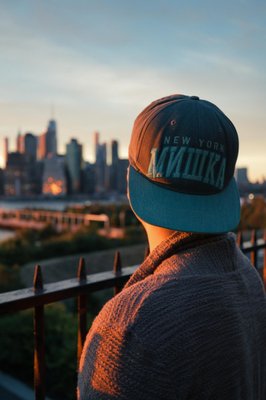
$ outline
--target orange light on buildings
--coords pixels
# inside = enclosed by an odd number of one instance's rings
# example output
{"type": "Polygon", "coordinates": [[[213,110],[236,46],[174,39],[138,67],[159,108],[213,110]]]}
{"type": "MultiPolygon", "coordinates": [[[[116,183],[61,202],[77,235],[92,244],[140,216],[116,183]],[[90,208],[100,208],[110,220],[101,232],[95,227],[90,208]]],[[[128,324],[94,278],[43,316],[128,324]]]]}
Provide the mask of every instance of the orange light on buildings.
{"type": "Polygon", "coordinates": [[[46,154],[46,131],[39,135],[39,141],[37,153],[38,153],[38,159],[41,160],[45,158],[46,154]]]}
{"type": "Polygon", "coordinates": [[[48,178],[45,183],[44,181],[43,188],[43,193],[55,196],[57,196],[63,193],[64,189],[64,182],[60,180],[57,180],[52,177],[48,177],[48,178]]]}

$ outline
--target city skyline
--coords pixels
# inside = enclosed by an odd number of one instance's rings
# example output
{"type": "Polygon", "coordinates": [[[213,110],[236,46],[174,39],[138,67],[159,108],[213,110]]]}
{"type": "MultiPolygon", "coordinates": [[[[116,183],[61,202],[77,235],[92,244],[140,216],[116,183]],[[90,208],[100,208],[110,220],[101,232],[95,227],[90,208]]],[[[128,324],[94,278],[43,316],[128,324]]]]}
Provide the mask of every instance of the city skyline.
{"type": "Polygon", "coordinates": [[[86,196],[90,195],[98,197],[106,196],[120,198],[126,194],[126,180],[128,159],[119,158],[119,142],[113,138],[109,143],[101,141],[99,132],[94,132],[94,163],[89,163],[83,156],[83,145],[75,138],[71,138],[70,142],[66,144],[65,152],[59,154],[57,150],[57,125],[56,120],[48,120],[47,129],[38,136],[28,132],[24,134],[20,133],[17,135],[15,151],[9,147],[9,138],[4,138],[3,149],[3,158],[5,162],[4,168],[0,170],[0,196],[22,197],[33,196],[63,197],[69,195],[86,196]]]}
{"type": "Polygon", "coordinates": [[[58,123],[59,153],[65,152],[65,146],[73,136],[84,144],[84,158],[93,162],[93,132],[98,130],[108,143],[113,138],[119,139],[121,156],[126,157],[132,125],[137,114],[152,100],[175,92],[199,96],[215,103],[226,113],[236,126],[240,139],[240,152],[237,167],[248,166],[251,180],[262,179],[266,174],[265,150],[266,146],[266,116],[264,111],[266,84],[264,68],[266,55],[266,5],[260,0],[252,2],[237,0],[232,4],[227,0],[213,8],[213,2],[204,0],[200,5],[195,1],[187,3],[155,0],[151,5],[138,1],[132,3],[115,0],[112,4],[106,1],[97,2],[65,0],[63,8],[60,2],[30,0],[7,2],[0,0],[2,20],[0,28],[0,73],[0,143],[7,135],[14,144],[18,130],[39,135],[45,129],[48,118],[54,117],[58,123]]]}
{"type": "MultiPolygon", "coordinates": [[[[1,150],[0,155],[0,168],[5,168],[5,164],[7,160],[7,154],[19,152],[20,153],[24,153],[24,143],[25,137],[30,136],[34,136],[37,140],[37,147],[36,152],[37,156],[36,158],[40,160],[45,158],[49,152],[48,148],[47,154],[42,142],[46,135],[49,131],[49,127],[51,123],[55,124],[55,130],[56,134],[55,138],[56,142],[61,137],[58,137],[57,121],[54,119],[49,119],[46,124],[46,128],[42,129],[40,132],[26,131],[19,130],[16,135],[17,136],[11,138],[8,136],[3,137],[1,150]]],[[[104,146],[110,145],[111,146],[113,142],[115,142],[120,145],[120,142],[114,137],[110,138],[107,142],[101,132],[96,130],[90,134],[89,142],[90,150],[90,157],[83,156],[83,161],[91,163],[95,163],[97,159],[97,155],[95,151],[95,146],[97,147],[100,140],[104,146]],[[97,146],[95,142],[95,137],[99,138],[97,146]]],[[[69,137],[68,142],[64,143],[61,147],[61,151],[57,151],[55,146],[52,152],[55,155],[62,156],[66,156],[67,149],[70,143],[74,141],[75,142],[81,139],[73,135],[69,137]]],[[[110,153],[106,154],[107,164],[110,164],[112,158],[112,154],[110,149],[110,153]]],[[[127,154],[123,157],[121,150],[121,158],[128,159],[127,154]]],[[[85,143],[81,142],[83,148],[85,143]]]]}
{"type": "MultiPolygon", "coordinates": [[[[18,132],[17,136],[14,141],[13,146],[10,146],[10,142],[8,137],[3,138],[4,144],[2,151],[2,155],[0,152],[0,168],[5,168],[5,162],[7,159],[7,153],[15,153],[17,152],[24,153],[24,147],[22,144],[25,137],[29,135],[33,136],[37,139],[36,148],[37,159],[41,160],[47,156],[47,154],[40,155],[40,149],[42,147],[41,141],[49,130],[49,126],[52,124],[57,125],[57,121],[53,119],[48,121],[47,128],[40,133],[28,132],[18,132]]],[[[83,156],[81,158],[84,162],[88,162],[94,165],[97,161],[97,156],[98,152],[97,148],[104,150],[105,153],[106,165],[113,164],[114,154],[117,159],[118,157],[118,145],[120,149],[120,142],[116,138],[112,138],[107,142],[99,131],[94,131],[91,135],[90,141],[91,143],[91,157],[87,158],[83,156]],[[107,154],[107,146],[110,148],[107,154]],[[115,143],[115,152],[113,146],[115,143]],[[100,145],[100,139],[102,143],[100,145]]],[[[266,180],[264,175],[262,179],[258,180],[250,178],[250,171],[248,165],[240,165],[236,165],[235,174],[240,170],[245,171],[246,177],[249,181],[251,183],[259,182],[265,184],[266,180]]],[[[84,143],[77,144],[79,139],[70,136],[69,142],[65,144],[65,145],[61,152],[54,151],[54,155],[67,157],[68,147],[74,142],[83,149],[84,143]]],[[[127,153],[124,157],[120,153],[121,159],[127,159],[127,153]]],[[[55,140],[58,141],[57,132],[56,134],[55,140]]]]}

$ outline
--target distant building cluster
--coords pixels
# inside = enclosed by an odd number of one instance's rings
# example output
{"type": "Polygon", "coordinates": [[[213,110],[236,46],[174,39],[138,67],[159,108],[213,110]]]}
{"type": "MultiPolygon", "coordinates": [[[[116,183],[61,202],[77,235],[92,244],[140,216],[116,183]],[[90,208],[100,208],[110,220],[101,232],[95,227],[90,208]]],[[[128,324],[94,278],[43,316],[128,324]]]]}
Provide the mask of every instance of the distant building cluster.
{"type": "Polygon", "coordinates": [[[28,132],[24,134],[18,133],[16,144],[16,151],[9,151],[9,138],[4,138],[4,159],[5,167],[0,170],[0,195],[16,197],[41,195],[48,196],[57,196],[91,194],[91,195],[122,194],[126,194],[126,174],[128,163],[128,159],[119,159],[119,142],[113,139],[110,143],[100,143],[100,136],[99,132],[94,133],[94,141],[95,163],[86,162],[83,158],[82,149],[82,145],[74,137],[66,146],[66,151],[64,155],[57,154],[57,126],[55,120],[50,120],[46,129],[42,134],[38,135],[28,132]]]}
{"type": "Polygon", "coordinates": [[[266,192],[266,181],[264,178],[263,182],[250,182],[249,178],[248,177],[248,169],[247,167],[244,167],[240,168],[236,168],[235,173],[235,177],[241,197],[242,196],[244,197],[251,193],[265,194],[266,192]]]}
{"type": "MultiPolygon", "coordinates": [[[[92,195],[97,197],[126,194],[126,177],[128,160],[119,158],[119,141],[113,140],[109,143],[101,143],[99,131],[94,133],[93,141],[95,162],[91,163],[85,161],[83,157],[83,147],[74,137],[66,145],[65,155],[58,154],[57,147],[57,128],[56,121],[52,119],[48,123],[47,127],[44,132],[39,135],[28,132],[24,134],[18,133],[16,141],[16,151],[9,151],[9,138],[4,138],[4,168],[0,170],[0,196],[17,197],[41,195],[45,196],[92,195]]],[[[241,196],[245,196],[251,193],[266,193],[266,181],[253,183],[248,180],[248,168],[236,168],[235,176],[241,196]]]]}

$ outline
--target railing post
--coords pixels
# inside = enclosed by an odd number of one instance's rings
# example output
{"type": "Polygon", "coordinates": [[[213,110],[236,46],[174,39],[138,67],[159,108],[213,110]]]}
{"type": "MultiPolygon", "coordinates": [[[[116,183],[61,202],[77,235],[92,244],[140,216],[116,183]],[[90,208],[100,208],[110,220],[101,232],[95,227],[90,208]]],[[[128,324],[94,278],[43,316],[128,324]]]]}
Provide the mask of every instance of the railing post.
{"type": "MultiPolygon", "coordinates": [[[[77,297],[78,317],[78,332],[77,355],[77,362],[79,366],[79,362],[86,337],[87,331],[87,296],[86,294],[82,294],[77,297]]],[[[79,263],[77,276],[80,284],[81,284],[87,281],[85,262],[83,258],[80,258],[79,263]]]]}
{"type": "Polygon", "coordinates": [[[237,243],[240,249],[242,249],[243,245],[243,232],[241,231],[240,230],[237,234],[237,243]]]}
{"type": "MultiPolygon", "coordinates": [[[[113,271],[116,276],[120,276],[121,275],[122,267],[120,252],[118,251],[116,251],[114,259],[113,270],[113,271]]],[[[122,289],[121,285],[116,284],[114,287],[114,295],[118,294],[121,290],[122,289]]]]}
{"type": "MultiPolygon", "coordinates": [[[[250,260],[253,266],[257,269],[257,250],[255,247],[254,250],[251,251],[250,256],[250,260]]],[[[257,231],[255,230],[253,230],[251,236],[251,244],[252,246],[256,246],[257,240],[257,231]]]]}
{"type": "MultiPolygon", "coordinates": [[[[35,400],[45,400],[45,358],[44,335],[44,305],[34,307],[34,380],[35,396],[35,400]]],[[[36,265],[34,273],[34,278],[33,285],[35,293],[42,292],[43,290],[43,282],[41,268],[39,265],[36,265]]]]}

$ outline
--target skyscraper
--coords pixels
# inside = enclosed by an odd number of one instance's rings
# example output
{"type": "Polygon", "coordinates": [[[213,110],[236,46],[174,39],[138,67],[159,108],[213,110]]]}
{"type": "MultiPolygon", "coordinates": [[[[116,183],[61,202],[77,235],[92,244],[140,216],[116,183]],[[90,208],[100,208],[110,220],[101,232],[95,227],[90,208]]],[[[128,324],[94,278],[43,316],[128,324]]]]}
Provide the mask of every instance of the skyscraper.
{"type": "Polygon", "coordinates": [[[236,168],[235,173],[235,177],[236,181],[239,186],[248,185],[250,184],[248,177],[248,169],[245,167],[241,167],[243,168],[236,168]]]}
{"type": "Polygon", "coordinates": [[[64,164],[64,158],[57,156],[53,156],[44,160],[43,180],[42,189],[42,193],[46,195],[53,196],[61,196],[67,194],[66,185],[66,180],[64,164]]]}
{"type": "Polygon", "coordinates": [[[54,120],[50,120],[48,124],[48,127],[46,133],[46,157],[48,156],[52,156],[57,154],[57,141],[56,132],[57,134],[56,125],[56,121],[54,120]]]}
{"type": "Polygon", "coordinates": [[[33,162],[36,161],[37,157],[37,137],[31,133],[30,134],[29,132],[24,135],[24,151],[25,155],[29,158],[29,160],[33,162]]]}
{"type": "Polygon", "coordinates": [[[24,153],[24,138],[20,131],[19,131],[17,135],[16,147],[17,147],[16,151],[19,153],[24,153]]]}
{"type": "Polygon", "coordinates": [[[79,193],[81,190],[81,179],[82,157],[82,145],[78,143],[78,141],[77,140],[72,138],[69,144],[67,144],[66,149],[66,165],[68,174],[69,182],[69,189],[70,193],[79,193]]]}
{"type": "Polygon", "coordinates": [[[119,160],[118,153],[118,141],[116,140],[112,140],[111,143],[111,163],[112,165],[117,164],[118,158],[119,160]]]}
{"type": "Polygon", "coordinates": [[[41,160],[45,159],[46,155],[46,131],[39,135],[38,140],[37,156],[39,160],[41,160]]]}
{"type": "Polygon", "coordinates": [[[106,147],[106,143],[101,143],[103,144],[98,144],[97,148],[96,161],[95,165],[96,173],[96,183],[97,181],[96,190],[97,192],[101,192],[105,191],[106,187],[106,179],[107,165],[106,160],[107,156],[106,147]]]}
{"type": "Polygon", "coordinates": [[[109,167],[108,185],[108,189],[112,191],[117,191],[118,187],[118,163],[119,159],[118,152],[118,141],[114,140],[112,140],[110,146],[111,164],[109,167]]]}
{"type": "Polygon", "coordinates": [[[86,161],[84,168],[82,172],[82,189],[83,193],[89,194],[93,194],[95,192],[96,178],[95,168],[95,164],[91,164],[87,162],[86,161]]]}
{"type": "Polygon", "coordinates": [[[117,184],[117,188],[118,192],[122,194],[126,194],[127,190],[127,172],[128,166],[129,164],[128,159],[120,159],[118,162],[118,169],[117,184]]]}
{"type": "Polygon", "coordinates": [[[8,154],[7,164],[6,168],[4,172],[4,191],[5,195],[12,196],[17,196],[30,194],[30,189],[28,183],[28,172],[27,163],[25,157],[25,155],[19,152],[13,152],[8,154]]]}
{"type": "Polygon", "coordinates": [[[9,140],[6,136],[4,139],[4,146],[3,161],[5,167],[6,167],[7,163],[9,148],[9,140]]]}
{"type": "Polygon", "coordinates": [[[97,160],[98,147],[99,145],[100,135],[98,131],[97,131],[95,132],[94,133],[94,145],[95,163],[97,160]]]}
{"type": "Polygon", "coordinates": [[[50,120],[47,128],[38,138],[38,149],[37,151],[39,160],[46,159],[44,158],[55,156],[57,153],[57,136],[56,121],[54,120],[50,120]]]}

